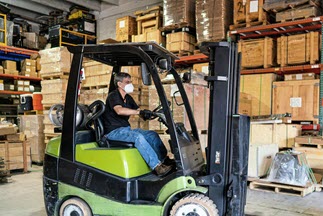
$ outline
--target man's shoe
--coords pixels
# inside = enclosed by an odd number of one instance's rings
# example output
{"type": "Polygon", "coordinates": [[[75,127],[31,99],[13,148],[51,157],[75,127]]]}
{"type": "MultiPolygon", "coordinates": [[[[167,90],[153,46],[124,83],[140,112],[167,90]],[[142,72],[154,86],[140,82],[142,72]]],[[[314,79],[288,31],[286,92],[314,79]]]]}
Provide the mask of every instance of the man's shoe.
{"type": "Polygon", "coordinates": [[[168,166],[164,164],[161,164],[157,166],[154,170],[158,176],[163,176],[170,172],[172,169],[172,167],[170,166],[168,166]]]}
{"type": "Polygon", "coordinates": [[[166,164],[164,165],[175,167],[176,165],[176,163],[174,159],[169,158],[169,156],[167,156],[164,161],[163,164],[166,164]]]}

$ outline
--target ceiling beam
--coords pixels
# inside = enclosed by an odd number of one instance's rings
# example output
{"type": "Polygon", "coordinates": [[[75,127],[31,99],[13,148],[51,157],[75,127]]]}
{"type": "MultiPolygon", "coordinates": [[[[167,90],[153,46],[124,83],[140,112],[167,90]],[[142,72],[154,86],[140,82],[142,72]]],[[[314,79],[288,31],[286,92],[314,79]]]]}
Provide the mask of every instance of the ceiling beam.
{"type": "Polygon", "coordinates": [[[120,16],[124,13],[133,12],[146,7],[150,6],[154,6],[160,4],[164,3],[163,2],[162,0],[142,0],[138,1],[123,1],[127,3],[122,4],[122,2],[121,1],[119,6],[112,6],[100,12],[100,14],[98,18],[96,19],[102,19],[118,15],[120,16]]]}
{"type": "Polygon", "coordinates": [[[22,11],[30,11],[35,12],[39,14],[44,14],[49,15],[49,12],[53,10],[52,9],[48,7],[35,3],[29,1],[21,0],[0,0],[0,2],[6,5],[10,8],[11,8],[11,6],[17,7],[25,10],[22,11]]]}
{"type": "Polygon", "coordinates": [[[69,12],[69,8],[73,5],[65,1],[51,0],[43,1],[45,0],[31,0],[32,2],[36,2],[36,3],[44,5],[52,8],[58,10],[69,12]]]}
{"type": "Polygon", "coordinates": [[[119,0],[102,0],[102,2],[113,5],[119,5],[119,0]]]}
{"type": "Polygon", "coordinates": [[[71,3],[85,7],[95,11],[101,11],[101,3],[97,0],[65,0],[71,3]]]}
{"type": "Polygon", "coordinates": [[[48,23],[43,20],[37,18],[41,15],[40,13],[36,13],[24,10],[24,9],[19,8],[15,7],[11,7],[11,9],[10,13],[18,16],[22,18],[23,19],[31,21],[37,23],[41,24],[45,24],[48,23]]]}

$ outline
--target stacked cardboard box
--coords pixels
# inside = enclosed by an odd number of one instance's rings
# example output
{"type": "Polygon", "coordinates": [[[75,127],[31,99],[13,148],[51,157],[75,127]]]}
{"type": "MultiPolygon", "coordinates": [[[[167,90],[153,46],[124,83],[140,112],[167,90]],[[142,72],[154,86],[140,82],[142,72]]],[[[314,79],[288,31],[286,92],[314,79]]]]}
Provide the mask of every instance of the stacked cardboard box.
{"type": "Polygon", "coordinates": [[[229,26],[232,22],[233,6],[232,1],[222,0],[197,0],[196,3],[196,14],[197,40],[199,43],[205,41],[221,41],[226,39],[226,35],[229,28],[229,26]]]}
{"type": "Polygon", "coordinates": [[[17,66],[15,61],[5,60],[7,61],[3,61],[2,64],[4,70],[4,74],[17,75],[18,75],[18,73],[17,66]]]}
{"type": "Polygon", "coordinates": [[[112,71],[112,67],[109,66],[93,60],[88,61],[83,63],[84,73],[84,78],[85,78],[82,82],[81,86],[80,103],[84,104],[89,105],[95,101],[96,100],[102,100],[104,103],[108,94],[109,87],[112,71]]]}
{"type": "Polygon", "coordinates": [[[195,48],[196,39],[195,36],[192,35],[186,32],[177,32],[175,33],[170,33],[166,35],[166,49],[174,53],[193,53],[195,48]]]}
{"type": "Polygon", "coordinates": [[[52,105],[57,104],[64,104],[65,100],[67,84],[68,75],[70,71],[72,55],[68,51],[66,47],[56,47],[51,49],[41,50],[39,53],[41,58],[40,61],[41,68],[40,75],[42,79],[41,83],[42,89],[42,102],[44,109],[44,129],[45,143],[47,143],[51,138],[60,135],[54,132],[54,125],[50,121],[48,115],[48,111],[52,105]]]}
{"type": "Polygon", "coordinates": [[[177,25],[182,26],[180,25],[186,26],[195,27],[195,5],[196,1],[192,0],[164,0],[163,8],[164,10],[163,22],[164,26],[173,26],[177,25]]]}
{"type": "Polygon", "coordinates": [[[12,170],[23,169],[24,172],[27,172],[29,167],[30,167],[30,146],[29,144],[25,142],[24,135],[21,134],[17,134],[18,129],[16,126],[9,123],[0,123],[0,136],[5,139],[0,141],[0,155],[4,160],[6,167],[7,170],[12,170]]]}
{"type": "Polygon", "coordinates": [[[21,62],[21,72],[20,74],[24,76],[33,77],[37,77],[36,68],[36,60],[26,59],[22,61],[21,62]]]}
{"type": "Polygon", "coordinates": [[[44,115],[25,115],[19,117],[20,121],[20,132],[24,133],[26,137],[26,143],[30,145],[31,149],[31,160],[34,162],[38,163],[42,163],[44,159],[45,148],[44,137],[44,127],[43,123],[44,119],[44,115]]]}

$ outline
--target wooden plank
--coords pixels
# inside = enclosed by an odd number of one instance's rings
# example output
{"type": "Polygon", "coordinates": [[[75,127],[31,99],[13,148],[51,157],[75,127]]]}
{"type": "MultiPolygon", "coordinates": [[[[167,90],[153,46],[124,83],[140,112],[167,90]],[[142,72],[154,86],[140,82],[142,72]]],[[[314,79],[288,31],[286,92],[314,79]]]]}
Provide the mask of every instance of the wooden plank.
{"type": "Polygon", "coordinates": [[[274,183],[264,182],[258,181],[254,181],[250,183],[249,187],[253,190],[265,191],[269,191],[281,194],[291,195],[295,196],[299,196],[303,197],[313,192],[314,192],[315,188],[314,186],[306,187],[300,187],[289,185],[274,183]]]}
{"type": "Polygon", "coordinates": [[[319,79],[313,80],[288,81],[282,82],[273,82],[273,114],[277,114],[292,113],[292,121],[317,121],[319,109],[319,79]]]}
{"type": "Polygon", "coordinates": [[[307,147],[294,147],[293,150],[299,152],[305,153],[307,161],[309,165],[312,169],[323,169],[323,149],[314,148],[309,145],[303,145],[307,147]]]}
{"type": "Polygon", "coordinates": [[[310,147],[319,149],[323,149],[323,138],[321,137],[305,136],[295,137],[295,147],[310,147]]]}

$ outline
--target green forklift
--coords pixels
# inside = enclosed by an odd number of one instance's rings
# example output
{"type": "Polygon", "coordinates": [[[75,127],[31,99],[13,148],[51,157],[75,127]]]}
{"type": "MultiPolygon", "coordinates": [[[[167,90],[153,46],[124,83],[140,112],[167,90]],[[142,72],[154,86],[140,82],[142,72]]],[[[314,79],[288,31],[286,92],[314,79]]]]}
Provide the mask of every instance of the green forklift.
{"type": "MultiPolygon", "coordinates": [[[[61,136],[54,138],[47,144],[44,161],[43,190],[47,215],[76,216],[104,215],[127,216],[131,215],[144,216],[176,216],[192,216],[243,215],[246,202],[249,131],[250,119],[246,116],[238,115],[239,85],[239,57],[236,44],[227,42],[206,42],[201,44],[200,50],[209,57],[209,74],[205,78],[210,89],[210,107],[208,131],[208,146],[205,150],[206,154],[206,161],[204,160],[198,132],[192,111],[183,84],[190,81],[190,74],[179,75],[174,68],[176,56],[152,41],[146,43],[134,43],[91,45],[80,45],[68,48],[73,57],[68,83],[65,104],[53,106],[50,111],[50,119],[58,126],[56,130],[61,132],[61,136]],[[141,66],[143,85],[155,85],[161,103],[153,112],[152,122],[158,120],[167,127],[170,138],[169,143],[177,167],[161,178],[152,172],[132,143],[120,142],[105,139],[101,118],[105,108],[104,102],[98,100],[89,105],[78,104],[79,87],[82,79],[82,66],[83,58],[88,58],[112,66],[114,74],[120,72],[122,66],[141,66]],[[181,102],[176,101],[176,105],[184,105],[191,128],[188,132],[182,122],[175,122],[159,74],[164,72],[173,75],[177,87],[176,98],[181,97],[181,102]]],[[[115,89],[112,76],[109,88],[109,93],[115,89]]]]}

